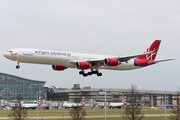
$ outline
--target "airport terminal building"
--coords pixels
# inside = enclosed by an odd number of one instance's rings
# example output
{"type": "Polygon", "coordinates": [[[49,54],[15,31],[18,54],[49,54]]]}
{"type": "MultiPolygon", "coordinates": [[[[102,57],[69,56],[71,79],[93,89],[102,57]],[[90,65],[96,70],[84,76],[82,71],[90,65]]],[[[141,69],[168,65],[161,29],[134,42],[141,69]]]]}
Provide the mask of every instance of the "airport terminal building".
{"type": "Polygon", "coordinates": [[[42,94],[39,94],[42,99],[46,98],[45,97],[44,89],[45,83],[47,81],[41,81],[28,79],[12,75],[3,73],[0,73],[0,99],[3,99],[8,101],[11,100],[15,100],[17,96],[17,92],[19,94],[21,94],[23,100],[36,100],[37,98],[37,93],[39,93],[39,92],[42,94]]]}

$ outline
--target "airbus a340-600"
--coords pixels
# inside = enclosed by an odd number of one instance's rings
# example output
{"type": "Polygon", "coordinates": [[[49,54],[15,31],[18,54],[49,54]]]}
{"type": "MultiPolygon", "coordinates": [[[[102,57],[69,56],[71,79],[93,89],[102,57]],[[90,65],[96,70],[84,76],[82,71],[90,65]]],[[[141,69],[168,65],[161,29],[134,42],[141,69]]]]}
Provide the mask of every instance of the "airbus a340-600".
{"type": "Polygon", "coordinates": [[[62,71],[68,68],[76,68],[80,70],[79,74],[84,76],[85,77],[89,75],[95,74],[98,76],[102,76],[102,73],[99,72],[99,69],[120,70],[130,70],[140,68],[158,63],[164,61],[168,61],[173,59],[160,60],[156,61],[155,62],[155,58],[157,54],[161,41],[159,40],[155,40],[151,45],[145,52],[141,54],[122,57],[118,56],[97,55],[92,54],[88,54],[69,52],[59,51],[45,50],[35,49],[21,48],[11,49],[4,53],[3,55],[7,58],[14,61],[17,64],[16,67],[18,69],[20,68],[19,64],[20,62],[25,63],[43,64],[52,65],[52,70],[62,71]],[[83,71],[88,69],[90,69],[90,72],[85,73],[85,71],[83,71]]]}

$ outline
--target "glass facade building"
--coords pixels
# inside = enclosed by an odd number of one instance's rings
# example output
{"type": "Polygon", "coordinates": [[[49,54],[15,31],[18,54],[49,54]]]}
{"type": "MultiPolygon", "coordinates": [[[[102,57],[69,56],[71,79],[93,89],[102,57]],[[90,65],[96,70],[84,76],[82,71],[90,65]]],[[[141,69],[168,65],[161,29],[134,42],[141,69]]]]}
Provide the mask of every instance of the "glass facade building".
{"type": "Polygon", "coordinates": [[[23,100],[37,100],[37,91],[38,93],[40,92],[39,96],[43,99],[45,98],[44,91],[44,89],[45,81],[40,81],[27,79],[16,76],[3,73],[0,73],[0,99],[9,100],[15,100],[16,98],[17,93],[22,95],[23,100]]]}

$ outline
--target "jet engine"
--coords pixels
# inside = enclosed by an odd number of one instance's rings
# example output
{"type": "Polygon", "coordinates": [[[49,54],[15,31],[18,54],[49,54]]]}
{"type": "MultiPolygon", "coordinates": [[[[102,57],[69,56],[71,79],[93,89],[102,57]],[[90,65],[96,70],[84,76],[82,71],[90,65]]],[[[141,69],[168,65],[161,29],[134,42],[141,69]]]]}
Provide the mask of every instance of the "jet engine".
{"type": "Polygon", "coordinates": [[[86,62],[77,62],[76,65],[77,68],[80,69],[84,70],[85,69],[89,69],[91,67],[90,63],[86,62]]]}
{"type": "Polygon", "coordinates": [[[116,66],[120,63],[117,59],[111,58],[106,58],[104,61],[105,65],[110,66],[116,66]]]}
{"type": "Polygon", "coordinates": [[[62,71],[66,69],[66,67],[58,65],[52,65],[53,70],[62,71]]]}

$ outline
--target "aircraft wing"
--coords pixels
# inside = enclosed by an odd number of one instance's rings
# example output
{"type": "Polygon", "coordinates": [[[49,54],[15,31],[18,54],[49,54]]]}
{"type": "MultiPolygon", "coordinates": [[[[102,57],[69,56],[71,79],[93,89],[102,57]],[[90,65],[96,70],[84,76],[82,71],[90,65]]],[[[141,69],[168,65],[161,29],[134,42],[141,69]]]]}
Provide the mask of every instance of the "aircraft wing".
{"type": "Polygon", "coordinates": [[[122,57],[118,57],[117,59],[122,62],[126,62],[131,59],[134,58],[147,55],[157,52],[157,50],[155,50],[153,51],[141,54],[129,56],[122,57]]]}
{"type": "MultiPolygon", "coordinates": [[[[156,52],[158,50],[156,50],[146,53],[136,55],[121,57],[107,57],[109,58],[113,58],[117,59],[121,62],[126,62],[131,59],[134,58],[147,55],[151,54],[156,52]]],[[[97,63],[101,64],[102,66],[103,64],[103,63],[105,59],[106,58],[100,58],[96,59],[90,59],[76,60],[72,60],[68,62],[71,63],[76,63],[81,61],[82,62],[97,63]]]]}
{"type": "Polygon", "coordinates": [[[76,60],[72,60],[68,62],[74,64],[75,64],[79,62],[87,62],[91,64],[93,68],[93,66],[99,67],[104,66],[104,62],[105,58],[100,58],[98,59],[88,59],[76,60]]]}
{"type": "Polygon", "coordinates": [[[86,59],[80,60],[76,60],[68,61],[71,63],[76,63],[80,61],[83,62],[100,62],[104,61],[105,58],[102,58],[98,59],[86,59]]]}
{"type": "Polygon", "coordinates": [[[153,63],[155,64],[161,62],[173,60],[176,60],[174,59],[166,59],[164,60],[152,61],[147,62],[150,64],[154,64],[153,63]]]}

